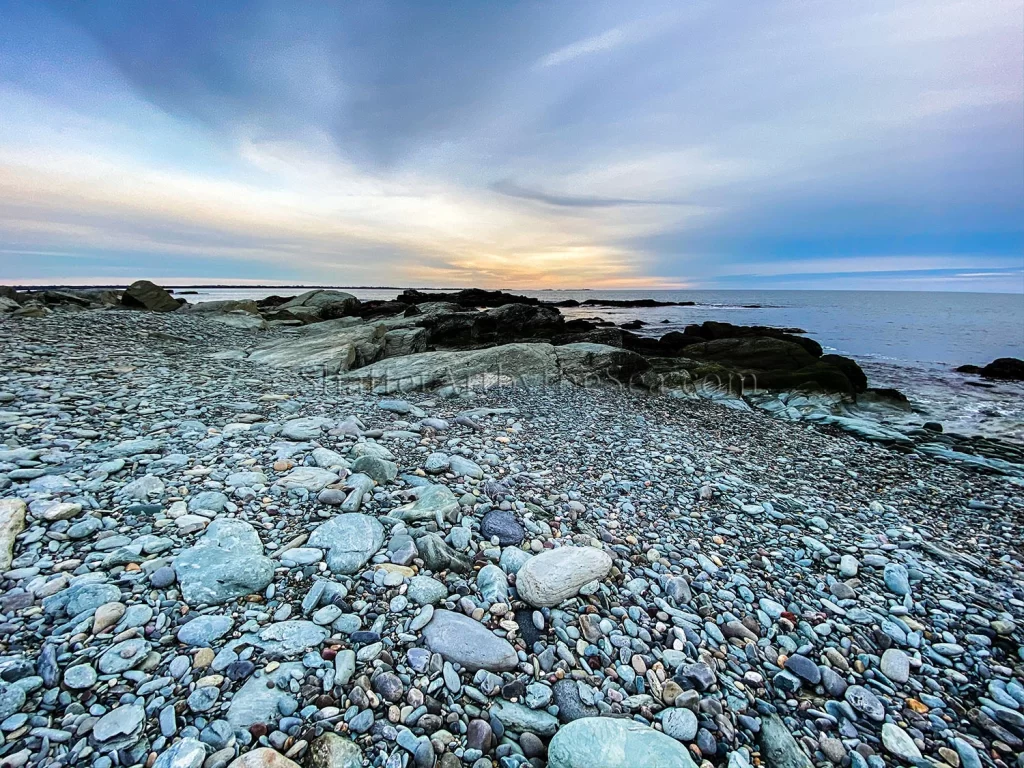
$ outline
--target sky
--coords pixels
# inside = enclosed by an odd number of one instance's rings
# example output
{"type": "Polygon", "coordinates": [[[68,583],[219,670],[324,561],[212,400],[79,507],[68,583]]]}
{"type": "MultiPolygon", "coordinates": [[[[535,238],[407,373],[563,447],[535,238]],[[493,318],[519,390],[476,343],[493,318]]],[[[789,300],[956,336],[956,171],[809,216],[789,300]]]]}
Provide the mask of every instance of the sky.
{"type": "Polygon", "coordinates": [[[57,2],[0,0],[0,283],[117,284],[144,277],[168,284],[245,283],[531,288],[887,289],[1024,292],[1024,0],[692,1],[427,2],[57,2]]]}

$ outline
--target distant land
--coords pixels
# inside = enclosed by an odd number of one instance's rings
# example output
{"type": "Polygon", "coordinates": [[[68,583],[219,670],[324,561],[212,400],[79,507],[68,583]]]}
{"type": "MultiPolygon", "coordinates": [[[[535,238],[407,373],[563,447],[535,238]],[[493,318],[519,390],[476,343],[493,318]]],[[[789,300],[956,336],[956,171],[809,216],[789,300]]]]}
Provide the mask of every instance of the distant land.
{"type": "MultiPolygon", "coordinates": [[[[356,286],[334,285],[304,285],[256,284],[244,283],[242,284],[205,284],[162,286],[169,292],[176,293],[192,290],[227,289],[290,289],[313,290],[393,290],[400,291],[409,289],[425,291],[462,291],[464,287],[412,286],[380,286],[370,285],[356,286]]],[[[32,291],[53,290],[70,288],[78,290],[109,289],[126,289],[130,283],[103,284],[78,284],[52,283],[50,284],[20,284],[15,287],[22,291],[32,291]]],[[[588,288],[571,288],[517,289],[509,290],[533,290],[550,292],[563,291],[592,291],[588,288]]],[[[152,281],[159,285],[160,281],[152,281]]]]}

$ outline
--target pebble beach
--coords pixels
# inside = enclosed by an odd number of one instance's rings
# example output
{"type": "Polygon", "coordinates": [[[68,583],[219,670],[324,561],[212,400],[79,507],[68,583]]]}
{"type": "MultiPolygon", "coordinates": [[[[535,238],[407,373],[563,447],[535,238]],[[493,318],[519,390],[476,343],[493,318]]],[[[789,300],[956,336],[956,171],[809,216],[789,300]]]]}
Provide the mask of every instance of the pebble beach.
{"type": "Polygon", "coordinates": [[[1024,767],[1024,492],[1022,480],[864,441],[830,426],[774,419],[767,413],[607,386],[500,386],[443,397],[427,392],[385,398],[357,387],[325,388],[315,378],[223,354],[251,343],[254,333],[193,315],[112,309],[0,319],[0,766],[195,768],[416,768],[699,766],[1024,767]]]}

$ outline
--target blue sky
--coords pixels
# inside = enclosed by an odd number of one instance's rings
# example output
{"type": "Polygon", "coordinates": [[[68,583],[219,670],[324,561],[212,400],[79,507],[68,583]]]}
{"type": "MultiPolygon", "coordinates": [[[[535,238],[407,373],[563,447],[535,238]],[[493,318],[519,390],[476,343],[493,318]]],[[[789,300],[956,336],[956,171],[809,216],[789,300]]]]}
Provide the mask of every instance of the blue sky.
{"type": "Polygon", "coordinates": [[[1021,0],[804,2],[300,3],[0,2],[0,282],[119,282],[145,276],[167,282],[298,282],[322,284],[520,287],[866,288],[1024,292],[1024,5],[1021,0]]]}

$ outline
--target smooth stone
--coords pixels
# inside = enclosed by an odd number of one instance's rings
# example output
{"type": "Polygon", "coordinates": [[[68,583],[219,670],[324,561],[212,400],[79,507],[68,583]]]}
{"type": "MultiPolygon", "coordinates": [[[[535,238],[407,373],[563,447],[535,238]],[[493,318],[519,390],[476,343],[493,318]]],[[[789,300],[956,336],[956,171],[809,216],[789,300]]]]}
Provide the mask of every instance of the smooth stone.
{"type": "Polygon", "coordinates": [[[207,747],[197,739],[185,738],[176,742],[170,747],[159,755],[151,768],[201,768],[207,756],[207,747]]]}
{"type": "Polygon", "coordinates": [[[696,715],[688,709],[682,708],[670,708],[663,711],[661,715],[662,726],[665,733],[678,741],[689,742],[693,740],[697,733],[698,727],[698,721],[696,715]]]}
{"type": "Polygon", "coordinates": [[[465,615],[446,610],[435,610],[433,617],[423,630],[423,638],[427,647],[447,660],[473,670],[507,671],[517,668],[518,656],[512,645],[489,630],[486,626],[465,615]]]}
{"type": "Polygon", "coordinates": [[[256,723],[272,725],[280,718],[282,708],[293,709],[296,703],[295,696],[290,691],[279,688],[278,683],[286,683],[294,679],[292,673],[305,674],[305,666],[300,662],[284,662],[272,672],[257,676],[250,677],[231,699],[227,712],[226,718],[233,727],[245,729],[256,723]]]}
{"type": "Polygon", "coordinates": [[[194,647],[210,647],[214,641],[222,637],[229,632],[233,625],[233,621],[230,616],[220,615],[200,615],[180,627],[176,636],[179,642],[194,647]]]}
{"type": "Polygon", "coordinates": [[[516,581],[516,588],[519,595],[524,601],[536,607],[552,607],[577,594],[584,585],[596,580],[603,579],[612,568],[612,558],[608,553],[593,547],[564,546],[532,557],[518,570],[516,581]]]}
{"type": "Polygon", "coordinates": [[[520,544],[525,539],[525,530],[512,511],[494,509],[486,513],[481,520],[480,526],[481,534],[485,539],[490,540],[496,536],[501,546],[514,546],[520,544]]]}
{"type": "Polygon", "coordinates": [[[411,578],[407,593],[410,600],[421,605],[435,604],[445,599],[448,595],[448,588],[441,582],[431,577],[418,575],[411,578]]]}
{"type": "Polygon", "coordinates": [[[227,768],[301,768],[298,764],[271,748],[261,747],[241,755],[227,766],[227,768]]]}
{"type": "Polygon", "coordinates": [[[490,714],[499,720],[505,728],[518,732],[532,732],[544,736],[551,736],[558,730],[559,724],[556,718],[545,711],[535,710],[523,705],[497,698],[491,705],[490,714]]]}
{"type": "Polygon", "coordinates": [[[882,655],[880,663],[880,669],[882,673],[893,682],[901,684],[905,683],[909,680],[910,672],[910,661],[907,655],[901,650],[894,648],[889,648],[882,655]]]}
{"type": "Polygon", "coordinates": [[[697,768],[688,749],[674,739],[636,721],[613,718],[589,717],[576,720],[558,729],[548,746],[548,768],[635,768],[641,764],[646,768],[697,768]]]}
{"type": "Polygon", "coordinates": [[[883,723],[881,734],[882,742],[887,751],[905,761],[912,762],[922,758],[921,752],[908,733],[898,726],[892,723],[883,723]]]}
{"type": "Polygon", "coordinates": [[[244,635],[244,640],[261,649],[272,658],[291,658],[302,654],[306,651],[320,646],[331,634],[328,630],[312,621],[300,620],[286,620],[268,625],[253,635],[244,635]]]}

